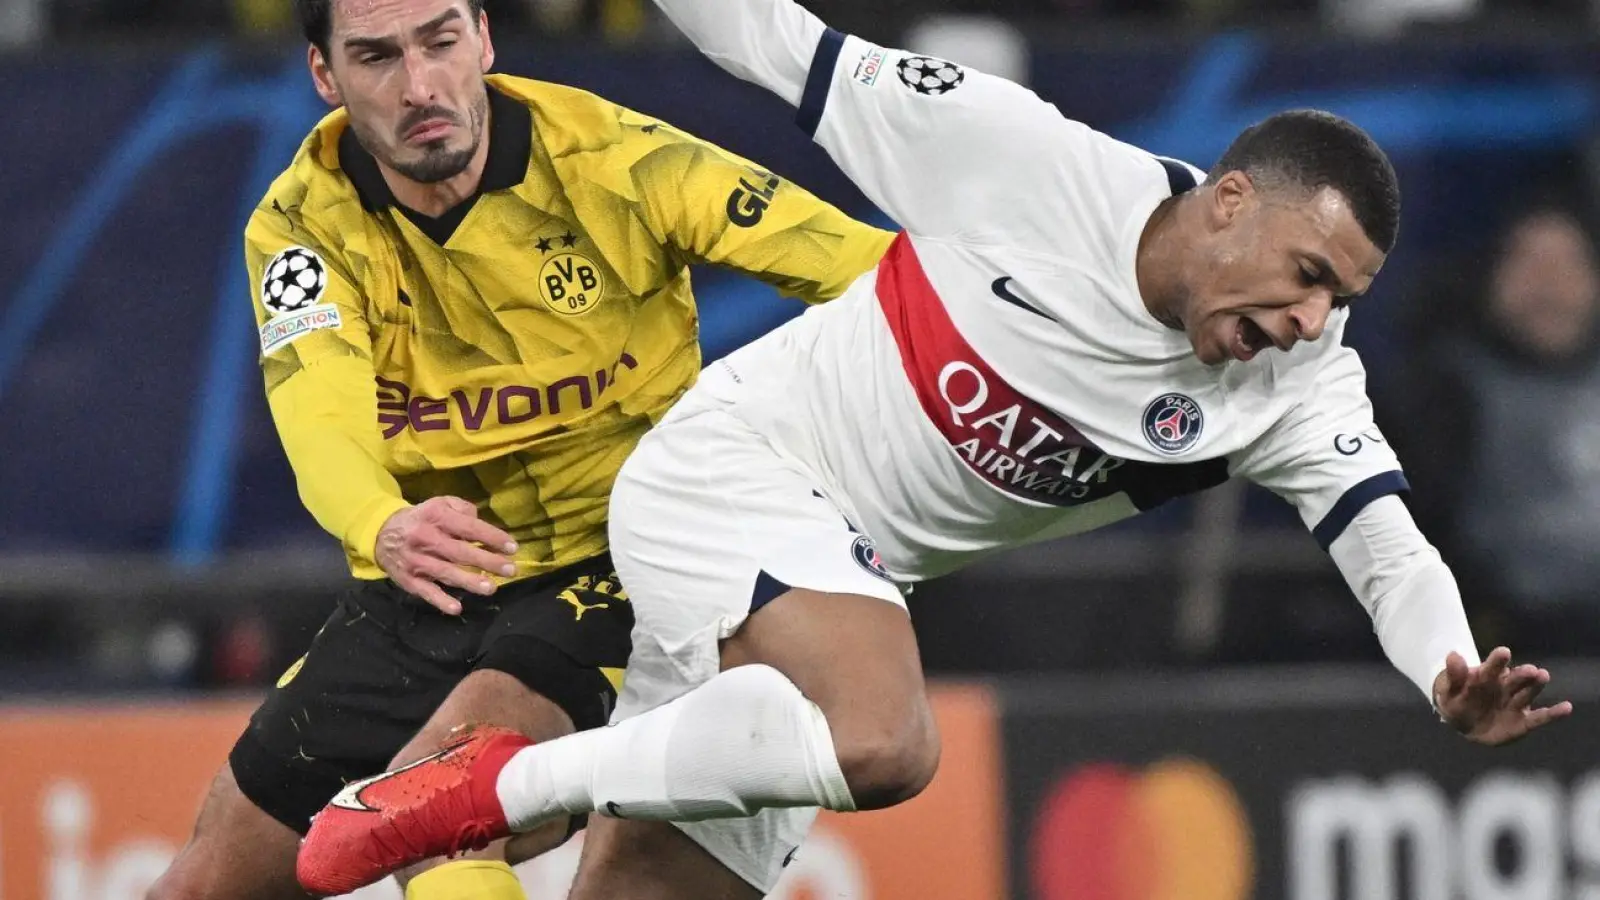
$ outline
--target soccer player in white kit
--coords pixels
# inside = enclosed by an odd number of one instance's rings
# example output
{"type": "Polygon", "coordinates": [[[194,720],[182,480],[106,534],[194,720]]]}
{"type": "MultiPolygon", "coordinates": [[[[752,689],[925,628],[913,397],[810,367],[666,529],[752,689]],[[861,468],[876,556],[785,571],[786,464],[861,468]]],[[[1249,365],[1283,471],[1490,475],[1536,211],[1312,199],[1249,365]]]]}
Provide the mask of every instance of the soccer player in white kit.
{"type": "Polygon", "coordinates": [[[1393,167],[1356,126],[1323,112],[1281,113],[1244,132],[1208,175],[1093,132],[1018,85],[946,62],[839,35],[790,0],[656,0],[717,64],[778,94],[856,184],[905,228],[881,264],[846,293],[713,365],[624,465],[610,505],[614,562],[635,606],[634,650],[611,727],[532,746],[520,736],[487,732],[461,740],[422,766],[352,786],[318,817],[301,851],[302,870],[378,878],[397,845],[424,858],[568,815],[595,812],[573,898],[753,898],[770,890],[820,808],[847,811],[885,807],[914,796],[934,776],[939,750],[902,589],[1000,550],[1090,530],[1238,475],[1291,501],[1369,612],[1386,655],[1469,740],[1500,745],[1571,712],[1570,704],[1533,706],[1550,673],[1497,648],[1480,663],[1452,575],[1406,512],[1401,467],[1373,423],[1360,359],[1341,342],[1349,300],[1366,291],[1395,241],[1399,202],[1393,167]]]}

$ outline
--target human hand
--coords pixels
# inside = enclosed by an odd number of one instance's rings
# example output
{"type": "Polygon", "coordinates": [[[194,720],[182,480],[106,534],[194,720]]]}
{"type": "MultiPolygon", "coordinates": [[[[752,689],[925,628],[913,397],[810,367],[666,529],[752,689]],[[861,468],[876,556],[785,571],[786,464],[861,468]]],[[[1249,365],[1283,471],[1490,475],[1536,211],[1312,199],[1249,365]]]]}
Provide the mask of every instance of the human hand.
{"type": "Polygon", "coordinates": [[[495,582],[485,572],[511,578],[517,571],[509,556],[516,552],[516,544],[509,534],[479,519],[475,505],[465,500],[444,495],[392,514],[379,531],[375,554],[378,565],[400,587],[449,615],[460,615],[463,606],[440,586],[457,587],[485,597],[494,594],[495,582]]]}
{"type": "Polygon", "coordinates": [[[1550,680],[1549,671],[1533,665],[1510,666],[1511,652],[1507,647],[1498,647],[1478,666],[1469,665],[1461,655],[1453,652],[1447,657],[1445,669],[1435,678],[1433,699],[1441,717],[1469,740],[1491,746],[1509,743],[1538,728],[1572,714],[1572,704],[1566,701],[1550,706],[1536,708],[1531,705],[1550,680]]]}

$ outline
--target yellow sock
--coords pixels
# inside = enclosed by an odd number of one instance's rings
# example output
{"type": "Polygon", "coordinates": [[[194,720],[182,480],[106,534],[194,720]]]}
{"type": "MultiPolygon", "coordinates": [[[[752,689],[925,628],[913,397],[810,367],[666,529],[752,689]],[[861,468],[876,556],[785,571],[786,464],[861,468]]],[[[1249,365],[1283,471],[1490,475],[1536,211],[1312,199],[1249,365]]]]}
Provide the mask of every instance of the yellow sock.
{"type": "Polygon", "coordinates": [[[513,870],[505,862],[484,860],[459,860],[431,869],[412,879],[406,887],[405,900],[526,900],[526,896],[513,870]]]}

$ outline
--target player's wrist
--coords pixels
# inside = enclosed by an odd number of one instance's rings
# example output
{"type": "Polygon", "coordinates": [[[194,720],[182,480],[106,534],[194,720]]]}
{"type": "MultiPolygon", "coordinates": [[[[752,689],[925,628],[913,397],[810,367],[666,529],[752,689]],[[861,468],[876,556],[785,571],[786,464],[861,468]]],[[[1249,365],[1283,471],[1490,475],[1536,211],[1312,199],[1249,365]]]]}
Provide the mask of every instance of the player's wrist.
{"type": "Polygon", "coordinates": [[[353,522],[345,537],[345,544],[349,550],[374,564],[378,563],[378,540],[383,530],[397,514],[413,508],[411,504],[399,497],[386,495],[374,499],[353,518],[353,522]]]}

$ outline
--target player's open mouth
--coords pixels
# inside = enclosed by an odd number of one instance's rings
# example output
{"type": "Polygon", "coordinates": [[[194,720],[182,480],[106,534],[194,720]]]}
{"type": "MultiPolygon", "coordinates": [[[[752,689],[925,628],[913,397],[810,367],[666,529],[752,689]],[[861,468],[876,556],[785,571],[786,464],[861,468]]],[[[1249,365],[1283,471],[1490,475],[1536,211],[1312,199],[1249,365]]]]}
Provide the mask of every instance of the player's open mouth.
{"type": "Polygon", "coordinates": [[[1275,345],[1266,332],[1251,319],[1244,317],[1239,317],[1230,349],[1236,360],[1249,361],[1262,351],[1275,345]]]}

